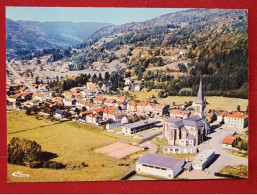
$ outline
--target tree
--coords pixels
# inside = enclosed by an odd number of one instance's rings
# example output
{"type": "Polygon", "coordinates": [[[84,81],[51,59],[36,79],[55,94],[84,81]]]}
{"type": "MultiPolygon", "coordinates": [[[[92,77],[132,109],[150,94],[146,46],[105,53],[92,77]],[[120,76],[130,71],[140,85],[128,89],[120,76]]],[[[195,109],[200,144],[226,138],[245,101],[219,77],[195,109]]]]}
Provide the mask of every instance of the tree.
{"type": "Polygon", "coordinates": [[[237,106],[237,111],[240,112],[241,108],[240,109],[240,105],[237,106]]]}

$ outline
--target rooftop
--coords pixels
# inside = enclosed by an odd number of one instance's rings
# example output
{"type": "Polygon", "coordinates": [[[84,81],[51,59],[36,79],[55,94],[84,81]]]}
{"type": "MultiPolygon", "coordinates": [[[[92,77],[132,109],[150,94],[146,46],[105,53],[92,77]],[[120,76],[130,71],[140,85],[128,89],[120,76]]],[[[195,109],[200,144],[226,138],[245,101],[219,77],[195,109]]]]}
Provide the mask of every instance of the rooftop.
{"type": "Polygon", "coordinates": [[[196,156],[195,161],[194,159],[193,163],[203,164],[214,152],[215,154],[215,150],[213,149],[206,149],[204,150],[196,156]]]}
{"type": "Polygon", "coordinates": [[[146,154],[144,155],[135,162],[137,163],[149,165],[156,166],[162,168],[173,169],[176,164],[183,161],[184,163],[184,160],[179,158],[170,157],[156,154],[146,154]]]}
{"type": "Polygon", "coordinates": [[[233,143],[236,139],[236,137],[234,136],[227,136],[223,138],[222,143],[229,144],[233,144],[233,143]]]}
{"type": "Polygon", "coordinates": [[[127,124],[122,127],[124,127],[132,129],[135,128],[141,127],[146,125],[149,124],[159,123],[161,121],[153,119],[149,118],[149,119],[144,120],[133,123],[127,124]]]}

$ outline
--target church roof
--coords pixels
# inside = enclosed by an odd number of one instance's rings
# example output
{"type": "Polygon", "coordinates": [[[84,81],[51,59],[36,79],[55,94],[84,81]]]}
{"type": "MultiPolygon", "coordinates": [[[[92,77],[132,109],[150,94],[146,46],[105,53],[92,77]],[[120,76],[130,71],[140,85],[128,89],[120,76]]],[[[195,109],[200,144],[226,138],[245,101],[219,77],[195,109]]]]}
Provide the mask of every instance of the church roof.
{"type": "Polygon", "coordinates": [[[204,102],[203,88],[202,85],[202,77],[200,80],[199,90],[198,88],[198,93],[196,101],[196,104],[203,104],[204,102]]]}
{"type": "Polygon", "coordinates": [[[183,119],[177,119],[172,117],[165,121],[166,122],[171,123],[171,126],[176,128],[180,128],[184,126],[186,126],[195,127],[199,129],[200,128],[204,126],[205,126],[205,124],[201,117],[197,115],[194,116],[189,118],[183,119]]]}

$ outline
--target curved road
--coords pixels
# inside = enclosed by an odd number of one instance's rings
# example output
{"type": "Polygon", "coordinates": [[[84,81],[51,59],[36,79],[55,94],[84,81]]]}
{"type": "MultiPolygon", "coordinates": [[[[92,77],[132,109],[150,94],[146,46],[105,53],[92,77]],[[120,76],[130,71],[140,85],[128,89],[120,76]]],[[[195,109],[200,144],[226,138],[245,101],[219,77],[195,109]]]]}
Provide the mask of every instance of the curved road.
{"type": "Polygon", "coordinates": [[[222,168],[227,165],[231,165],[232,166],[238,164],[248,165],[248,159],[246,158],[236,156],[227,152],[222,149],[222,139],[226,136],[233,133],[234,131],[230,129],[226,128],[221,129],[219,128],[214,131],[217,131],[213,133],[208,136],[208,137],[212,138],[207,141],[199,146],[199,150],[201,151],[205,149],[215,149],[215,154],[217,154],[219,155],[215,162],[208,168],[206,169],[212,174],[214,174],[214,172],[217,172],[222,168]]]}

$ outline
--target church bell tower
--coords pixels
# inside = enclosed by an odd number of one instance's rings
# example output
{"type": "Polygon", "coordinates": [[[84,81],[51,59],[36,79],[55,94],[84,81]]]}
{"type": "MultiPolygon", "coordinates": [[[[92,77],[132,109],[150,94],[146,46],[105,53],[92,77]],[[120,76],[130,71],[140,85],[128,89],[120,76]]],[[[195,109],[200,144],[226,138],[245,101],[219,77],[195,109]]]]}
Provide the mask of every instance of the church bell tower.
{"type": "Polygon", "coordinates": [[[201,118],[205,119],[206,117],[206,103],[204,99],[203,91],[202,82],[202,77],[200,80],[200,84],[199,86],[197,98],[195,104],[195,115],[199,115],[201,118]]]}

